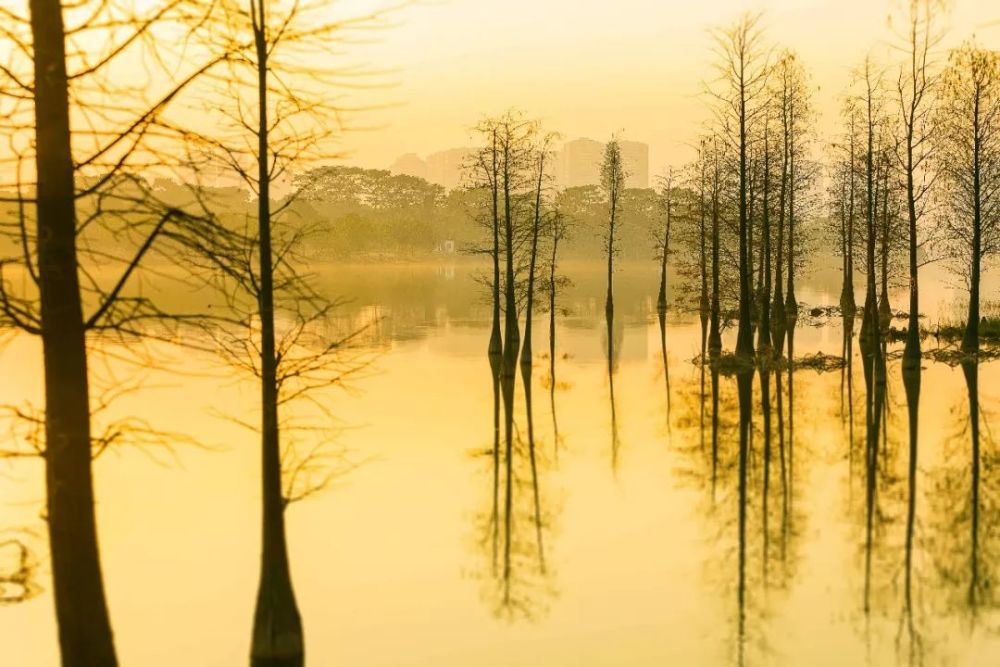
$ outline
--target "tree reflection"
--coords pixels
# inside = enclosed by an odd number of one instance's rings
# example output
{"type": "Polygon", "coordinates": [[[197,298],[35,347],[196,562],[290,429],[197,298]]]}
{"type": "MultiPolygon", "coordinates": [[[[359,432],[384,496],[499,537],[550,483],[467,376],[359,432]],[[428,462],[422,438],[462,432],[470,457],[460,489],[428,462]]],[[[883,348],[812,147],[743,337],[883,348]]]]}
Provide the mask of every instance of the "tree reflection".
{"type": "MultiPolygon", "coordinates": [[[[620,352],[624,332],[623,325],[619,322],[616,328],[613,308],[607,308],[606,313],[606,360],[610,408],[611,432],[611,459],[612,471],[617,473],[619,458],[620,440],[617,417],[617,407],[614,380],[617,372],[620,352]]],[[[609,304],[613,303],[609,300],[609,304]]]]}
{"type": "Polygon", "coordinates": [[[536,441],[533,404],[532,367],[528,362],[520,365],[525,398],[526,431],[522,430],[515,421],[514,370],[510,364],[516,357],[490,356],[493,396],[493,446],[490,452],[492,488],[488,521],[476,522],[482,532],[476,543],[489,555],[488,575],[483,575],[482,596],[494,615],[505,620],[534,619],[545,612],[549,601],[555,594],[551,569],[546,558],[546,545],[553,518],[545,505],[544,472],[549,465],[536,441]],[[503,418],[503,439],[500,426],[501,405],[503,418]]]}
{"type": "Polygon", "coordinates": [[[983,407],[980,400],[980,364],[973,354],[960,363],[967,392],[955,412],[957,421],[953,435],[944,441],[943,464],[930,476],[930,528],[928,542],[932,551],[941,611],[945,614],[965,617],[970,632],[975,631],[987,615],[999,607],[993,584],[998,574],[994,556],[1000,548],[1000,487],[996,480],[995,470],[999,457],[988,425],[992,416],[983,407]]]}

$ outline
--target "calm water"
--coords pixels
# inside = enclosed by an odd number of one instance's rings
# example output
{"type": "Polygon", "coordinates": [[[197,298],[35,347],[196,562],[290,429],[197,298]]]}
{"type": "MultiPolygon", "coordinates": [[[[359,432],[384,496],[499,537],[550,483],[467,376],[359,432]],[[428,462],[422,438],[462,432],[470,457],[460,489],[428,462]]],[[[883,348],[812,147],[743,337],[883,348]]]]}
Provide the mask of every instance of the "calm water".
{"type": "MultiPolygon", "coordinates": [[[[757,665],[1000,665],[1000,617],[994,590],[1000,544],[1000,482],[996,475],[1000,361],[978,368],[979,457],[973,457],[969,388],[961,367],[925,360],[919,416],[919,458],[911,477],[906,400],[894,346],[889,347],[884,419],[873,465],[866,455],[866,378],[855,338],[851,368],[802,368],[769,375],[771,437],[765,438],[760,376],[755,374],[753,432],[741,466],[735,378],[718,377],[716,447],[712,446],[712,377],[692,361],[701,351],[697,315],[668,314],[665,370],[655,304],[657,268],[630,264],[618,274],[610,378],[600,265],[568,265],[574,283],[561,298],[554,392],[549,368],[547,318],[537,320],[532,380],[532,447],[524,387],[517,376],[509,485],[503,444],[494,464],[494,386],[485,352],[490,312],[466,266],[339,267],[320,274],[329,291],[356,297],[345,309],[353,325],[373,321],[366,344],[375,362],[345,390],[330,390],[321,400],[338,419],[332,453],[345,469],[332,488],[289,509],[289,543],[311,665],[410,666],[757,665]]],[[[108,451],[96,463],[99,525],[107,589],[122,665],[231,665],[246,663],[258,564],[258,451],[254,436],[220,415],[253,420],[256,389],[221,369],[207,354],[158,350],[176,373],[138,371],[110,357],[94,367],[102,385],[141,380],[144,388],[119,399],[101,421],[137,414],[154,425],[197,437],[201,445],[149,446],[108,451]]],[[[20,460],[0,467],[0,529],[15,530],[38,551],[40,593],[27,602],[0,607],[0,640],[5,664],[33,667],[58,664],[43,538],[41,465],[20,460]]],[[[37,342],[17,337],[3,349],[0,403],[38,405],[37,342]]],[[[840,319],[803,318],[795,332],[795,356],[842,353],[840,319]]],[[[817,272],[799,287],[798,298],[811,305],[834,304],[840,291],[836,275],[817,272]]],[[[951,291],[922,284],[928,323],[950,315],[951,291]]]]}

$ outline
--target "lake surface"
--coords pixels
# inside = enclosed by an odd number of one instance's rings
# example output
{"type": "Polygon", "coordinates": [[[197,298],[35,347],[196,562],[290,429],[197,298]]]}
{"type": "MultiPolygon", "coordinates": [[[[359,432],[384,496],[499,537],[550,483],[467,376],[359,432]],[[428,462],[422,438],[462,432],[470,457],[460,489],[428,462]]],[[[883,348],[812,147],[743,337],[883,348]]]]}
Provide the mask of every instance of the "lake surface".
{"type": "MultiPolygon", "coordinates": [[[[841,318],[802,316],[794,334],[795,357],[828,356],[768,374],[770,438],[765,437],[760,375],[755,373],[753,425],[748,446],[740,457],[736,378],[721,373],[713,402],[712,372],[695,362],[702,349],[698,314],[669,311],[666,324],[666,370],[656,306],[657,266],[630,264],[617,273],[615,320],[608,337],[601,266],[567,264],[573,283],[560,297],[553,392],[546,315],[536,319],[530,426],[524,386],[517,375],[509,469],[503,437],[494,459],[495,390],[487,353],[490,309],[468,263],[420,265],[328,267],[319,272],[325,290],[354,299],[343,308],[349,326],[369,323],[361,354],[372,364],[342,388],[324,392],[320,402],[337,418],[330,462],[343,468],[330,489],[289,507],[288,526],[293,578],[305,627],[307,664],[376,667],[682,665],[1000,665],[1000,617],[996,581],[1000,541],[1000,480],[996,476],[1000,361],[978,365],[979,443],[973,447],[967,369],[925,358],[918,417],[919,455],[912,473],[906,402],[896,344],[889,344],[883,420],[874,451],[867,442],[865,368],[855,335],[849,369],[833,360],[844,350],[841,318]]],[[[103,424],[129,414],[199,441],[111,448],[95,463],[99,529],[108,597],[121,664],[149,666],[246,664],[259,557],[258,442],[227,416],[253,421],[257,391],[205,353],[154,348],[172,372],[137,369],[107,354],[92,369],[101,387],[141,382],[99,417],[103,424]]],[[[27,601],[0,607],[2,663],[30,667],[59,664],[42,519],[42,468],[36,461],[0,461],[0,529],[29,542],[36,554],[39,592],[27,601]]],[[[3,349],[0,403],[39,406],[38,341],[14,337],[3,349]]],[[[954,292],[932,275],[921,286],[927,326],[957,315],[954,292]]],[[[840,276],[818,270],[801,281],[797,297],[810,307],[837,303],[840,276]]],[[[731,350],[735,331],[728,329],[723,342],[731,350]]]]}

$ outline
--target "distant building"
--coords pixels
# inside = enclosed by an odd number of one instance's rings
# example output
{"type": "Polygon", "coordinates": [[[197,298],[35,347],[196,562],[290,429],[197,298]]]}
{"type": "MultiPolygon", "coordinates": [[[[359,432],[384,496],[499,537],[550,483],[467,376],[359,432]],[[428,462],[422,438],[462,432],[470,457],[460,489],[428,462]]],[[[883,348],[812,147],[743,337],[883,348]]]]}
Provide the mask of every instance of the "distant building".
{"type": "Polygon", "coordinates": [[[556,179],[560,181],[561,187],[573,187],[598,184],[600,180],[600,166],[603,156],[605,145],[592,139],[580,138],[564,143],[557,162],[561,168],[561,175],[556,179]]]}
{"type": "Polygon", "coordinates": [[[392,173],[409,175],[422,178],[431,183],[443,186],[448,189],[452,189],[462,184],[463,173],[472,149],[466,148],[455,148],[428,155],[425,160],[412,152],[401,156],[388,168],[392,173]]]}
{"type": "MultiPolygon", "coordinates": [[[[600,184],[600,168],[606,144],[587,138],[580,138],[566,142],[556,156],[555,180],[559,186],[564,188],[600,184]]],[[[631,141],[620,141],[623,163],[627,176],[625,184],[627,188],[647,188],[649,183],[648,144],[631,141]]]]}
{"type": "Polygon", "coordinates": [[[426,177],[428,181],[441,185],[450,190],[462,184],[463,171],[469,158],[473,151],[468,148],[454,148],[448,150],[435,153],[428,156],[426,160],[428,172],[426,177]]]}
{"type": "MultiPolygon", "coordinates": [[[[562,188],[600,184],[600,168],[606,144],[589,138],[579,138],[566,142],[553,156],[553,174],[556,186],[562,188]]],[[[402,155],[388,168],[391,172],[419,177],[450,190],[462,185],[463,175],[473,151],[469,148],[455,148],[430,154],[424,159],[413,153],[402,155]]],[[[627,188],[649,188],[649,147],[645,143],[620,140],[623,163],[627,176],[625,184],[627,188]]]]}
{"type": "Polygon", "coordinates": [[[422,178],[426,180],[428,176],[428,167],[426,162],[416,154],[412,153],[408,153],[399,157],[389,168],[392,173],[401,174],[422,178]]]}

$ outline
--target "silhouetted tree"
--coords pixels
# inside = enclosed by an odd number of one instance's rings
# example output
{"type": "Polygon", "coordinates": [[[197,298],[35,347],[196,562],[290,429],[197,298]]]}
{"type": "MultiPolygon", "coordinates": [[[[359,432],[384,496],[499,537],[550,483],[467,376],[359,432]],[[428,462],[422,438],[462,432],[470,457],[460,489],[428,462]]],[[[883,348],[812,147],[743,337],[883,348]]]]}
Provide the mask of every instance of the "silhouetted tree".
{"type": "Polygon", "coordinates": [[[179,165],[163,146],[177,147],[190,129],[166,118],[167,110],[193,82],[229,56],[217,50],[179,57],[159,42],[169,33],[176,40],[188,40],[210,8],[198,2],[165,2],[146,7],[127,3],[97,3],[80,11],[57,0],[33,0],[22,9],[3,9],[0,30],[6,62],[0,69],[0,103],[4,108],[1,129],[13,154],[14,183],[5,183],[3,200],[17,202],[17,217],[4,231],[17,239],[16,253],[0,262],[24,271],[26,284],[0,279],[0,305],[6,323],[41,338],[45,409],[42,443],[46,473],[46,513],[60,651],[64,666],[117,665],[117,660],[103,584],[94,507],[92,460],[105,436],[94,429],[91,399],[92,380],[88,368],[88,338],[102,333],[127,337],[142,331],[141,323],[166,322],[165,314],[150,299],[128,294],[144,258],[159,251],[165,240],[183,240],[188,223],[194,224],[191,212],[162,203],[140,173],[143,169],[170,171],[179,165]],[[124,81],[120,68],[137,59],[148,60],[147,79],[124,81]],[[95,279],[87,265],[110,267],[111,282],[95,279]]]}
{"type": "Polygon", "coordinates": [[[943,76],[935,129],[938,169],[941,174],[949,209],[943,219],[946,252],[966,279],[969,290],[969,302],[962,350],[974,354],[979,350],[980,288],[983,260],[1000,250],[1000,57],[997,53],[968,44],[951,53],[948,67],[943,76]]]}
{"type": "Polygon", "coordinates": [[[606,145],[600,169],[601,185],[606,198],[608,209],[607,225],[604,235],[604,246],[607,262],[607,286],[606,311],[609,315],[613,310],[613,259],[620,252],[619,241],[619,215],[626,174],[623,164],[620,146],[615,136],[606,145]]]}
{"type": "Polygon", "coordinates": [[[672,167],[663,178],[662,187],[662,193],[664,212],[665,216],[662,228],[662,234],[657,240],[657,251],[660,261],[660,280],[657,307],[659,312],[665,312],[667,307],[667,266],[670,249],[670,237],[672,218],[674,211],[674,202],[675,198],[673,172],[672,167]]]}
{"type": "Polygon", "coordinates": [[[738,353],[749,354],[753,351],[751,323],[752,278],[750,265],[748,205],[749,187],[747,161],[751,127],[761,113],[761,99],[766,90],[768,67],[759,15],[746,14],[732,26],[714,34],[718,56],[717,68],[721,90],[714,93],[719,102],[717,113],[726,141],[737,156],[738,163],[737,206],[738,213],[739,317],[736,348],[738,353]]]}
{"type": "Polygon", "coordinates": [[[908,228],[909,300],[909,319],[904,354],[904,370],[915,375],[911,383],[919,393],[920,340],[919,331],[918,248],[924,244],[918,237],[920,222],[933,180],[928,161],[932,155],[933,143],[931,134],[932,130],[933,94],[938,81],[932,58],[934,49],[942,37],[936,26],[934,14],[942,0],[910,0],[904,40],[907,60],[901,69],[897,83],[897,98],[899,107],[902,138],[898,143],[897,158],[903,171],[908,228]]]}
{"type": "MultiPolygon", "coordinates": [[[[248,215],[238,239],[227,248],[206,248],[207,262],[219,269],[219,288],[226,295],[236,326],[214,332],[220,339],[220,350],[234,365],[252,374],[260,382],[260,409],[262,530],[261,562],[249,662],[256,666],[293,666],[304,664],[303,628],[292,584],[285,528],[286,506],[328,485],[331,476],[315,466],[318,445],[307,446],[291,433],[286,415],[293,402],[321,388],[339,384],[357,366],[344,360],[344,349],[355,332],[345,334],[328,330],[329,318],[337,303],[321,296],[302,273],[298,249],[311,228],[283,224],[282,217],[299,193],[310,189],[309,181],[297,180],[288,196],[276,197],[275,188],[288,185],[292,170],[334,154],[332,141],[341,126],[330,120],[340,117],[342,110],[327,92],[344,86],[360,73],[341,69],[329,58],[353,32],[384,27],[390,6],[357,16],[331,18],[324,2],[303,2],[281,7],[262,0],[225,0],[206,37],[210,43],[221,42],[237,53],[223,82],[227,89],[206,111],[223,130],[204,141],[211,154],[240,178],[256,197],[256,210],[248,215]],[[302,74],[299,63],[304,56],[316,58],[307,75],[302,74]],[[278,317],[286,321],[279,331],[275,324],[278,317]]],[[[325,172],[313,171],[312,175],[320,180],[325,172]]]]}

